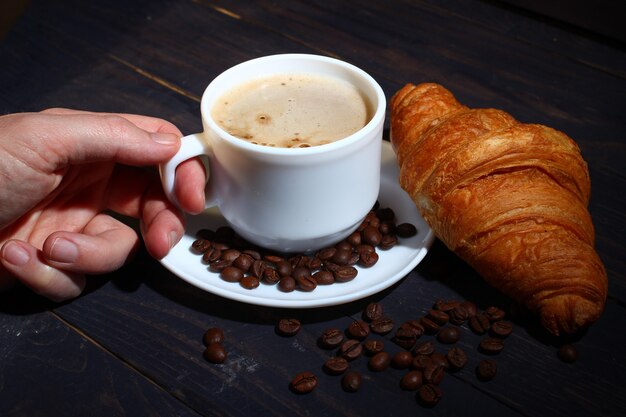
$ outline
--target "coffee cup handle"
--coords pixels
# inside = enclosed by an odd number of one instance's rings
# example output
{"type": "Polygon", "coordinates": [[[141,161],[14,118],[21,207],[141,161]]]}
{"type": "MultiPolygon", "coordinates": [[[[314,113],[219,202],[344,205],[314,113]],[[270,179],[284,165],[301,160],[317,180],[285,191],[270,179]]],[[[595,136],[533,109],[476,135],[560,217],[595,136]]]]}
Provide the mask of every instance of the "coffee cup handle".
{"type": "MultiPolygon", "coordinates": [[[[167,198],[175,205],[180,208],[179,204],[174,191],[175,176],[177,167],[183,162],[192,158],[199,156],[206,156],[212,154],[211,149],[206,140],[203,133],[197,133],[186,136],[181,139],[181,146],[178,152],[167,162],[159,165],[159,172],[164,192],[167,198]]],[[[205,208],[209,208],[215,206],[214,198],[211,196],[210,187],[206,187],[205,191],[206,199],[205,208]]],[[[209,176],[208,168],[207,170],[207,176],[209,176]]]]}

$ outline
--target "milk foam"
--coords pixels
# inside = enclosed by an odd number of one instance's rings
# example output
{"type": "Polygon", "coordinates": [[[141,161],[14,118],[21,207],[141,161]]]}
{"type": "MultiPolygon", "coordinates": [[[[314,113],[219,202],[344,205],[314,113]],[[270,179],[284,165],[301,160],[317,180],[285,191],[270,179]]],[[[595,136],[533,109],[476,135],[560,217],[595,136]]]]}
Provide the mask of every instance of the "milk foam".
{"type": "Polygon", "coordinates": [[[294,74],[278,74],[247,81],[232,89],[218,99],[212,110],[212,117],[223,129],[232,135],[253,143],[267,146],[292,148],[322,145],[342,139],[354,133],[367,124],[371,115],[370,106],[359,90],[347,81],[321,75],[296,73],[294,74]]]}

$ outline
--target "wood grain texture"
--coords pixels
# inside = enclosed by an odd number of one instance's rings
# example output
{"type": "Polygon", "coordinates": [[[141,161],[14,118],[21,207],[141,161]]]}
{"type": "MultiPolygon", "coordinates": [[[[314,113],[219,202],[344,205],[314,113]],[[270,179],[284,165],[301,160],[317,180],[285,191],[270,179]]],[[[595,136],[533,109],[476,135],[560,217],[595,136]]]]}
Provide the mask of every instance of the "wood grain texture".
{"type": "MultiPolygon", "coordinates": [[[[389,415],[391,405],[395,414],[531,416],[558,415],[585,416],[616,416],[625,414],[626,358],[624,333],[619,331],[626,316],[626,271],[623,260],[626,219],[623,211],[626,180],[626,123],[621,113],[626,104],[625,51],[488,2],[441,1],[343,2],[295,1],[286,3],[208,0],[117,0],[101,2],[35,0],[0,46],[0,112],[33,111],[52,106],[150,114],[171,120],[186,134],[201,130],[198,100],[209,80],[233,64],[262,55],[284,52],[318,53],[339,57],[362,67],[378,80],[389,97],[406,82],[439,81],[470,107],[502,107],[521,121],[543,123],[564,131],[579,143],[590,168],[592,187],[590,208],[596,229],[596,245],[609,273],[609,298],[603,317],[585,334],[574,339],[581,359],[569,366],[555,358],[559,341],[541,331],[531,316],[514,317],[514,330],[498,359],[499,372],[495,381],[481,384],[474,376],[473,367],[484,355],[475,350],[480,338],[463,326],[461,343],[469,355],[469,367],[443,379],[444,400],[432,410],[417,406],[413,395],[397,388],[402,371],[370,372],[362,359],[350,365],[364,373],[364,386],[358,394],[347,394],[338,387],[339,379],[322,373],[321,364],[332,352],[318,348],[316,338],[327,327],[345,328],[370,300],[379,300],[396,322],[420,317],[437,298],[469,298],[484,308],[492,304],[508,307],[510,303],[438,242],[423,263],[398,284],[376,296],[342,306],[308,310],[269,309],[235,303],[188,286],[142,252],[134,262],[118,272],[102,277],[91,277],[89,292],[73,302],[56,306],[35,299],[27,308],[6,307],[30,299],[19,292],[7,293],[0,304],[1,350],[0,410],[17,415],[51,415],[52,404],[65,404],[58,415],[85,415],[89,404],[104,404],[100,415],[389,415]],[[225,365],[209,365],[202,357],[201,334],[210,326],[224,327],[230,358],[225,365]],[[288,381],[301,370],[313,370],[320,378],[320,386],[312,395],[298,396],[288,390],[288,381]],[[276,321],[287,315],[301,318],[305,327],[295,338],[283,338],[273,332],[276,321]],[[23,393],[23,389],[44,378],[52,386],[23,393]],[[24,398],[30,408],[18,408],[16,398],[24,398]],[[27,339],[14,336],[21,331],[33,336],[27,339]]],[[[385,336],[390,353],[400,350],[385,336]]]]}

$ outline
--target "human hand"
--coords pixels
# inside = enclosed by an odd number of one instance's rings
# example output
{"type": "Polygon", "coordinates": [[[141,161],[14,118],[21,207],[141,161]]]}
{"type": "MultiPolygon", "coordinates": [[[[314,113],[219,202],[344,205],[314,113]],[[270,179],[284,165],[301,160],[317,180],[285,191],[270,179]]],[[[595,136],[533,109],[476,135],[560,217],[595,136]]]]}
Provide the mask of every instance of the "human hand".
{"type": "MultiPolygon", "coordinates": [[[[0,116],[0,289],[11,286],[16,279],[38,293],[56,301],[72,298],[80,294],[85,285],[84,274],[96,274],[109,272],[122,266],[139,246],[139,240],[133,229],[105,213],[108,209],[122,215],[141,218],[140,227],[147,249],[153,257],[162,258],[183,235],[184,227],[180,212],[167,201],[156,173],[137,167],[165,162],[175,154],[180,145],[181,133],[175,126],[163,120],[139,115],[93,113],[64,109],[50,109],[39,113],[25,113],[0,116]]],[[[178,166],[175,188],[177,200],[185,211],[198,214],[204,207],[204,168],[196,159],[178,166]]]]}

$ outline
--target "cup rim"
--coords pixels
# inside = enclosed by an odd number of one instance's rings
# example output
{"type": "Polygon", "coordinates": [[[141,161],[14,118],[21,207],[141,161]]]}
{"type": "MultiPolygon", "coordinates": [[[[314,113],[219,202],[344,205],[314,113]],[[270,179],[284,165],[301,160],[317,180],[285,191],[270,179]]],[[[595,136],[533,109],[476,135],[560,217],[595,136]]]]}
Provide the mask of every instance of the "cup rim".
{"type": "Polygon", "coordinates": [[[219,133],[220,137],[234,146],[261,154],[276,155],[305,155],[329,152],[349,146],[365,137],[369,137],[384,121],[386,109],[386,100],[384,92],[376,80],[366,72],[353,64],[331,57],[313,54],[292,53],[263,56],[242,62],[224,71],[214,78],[204,91],[201,101],[201,113],[203,120],[211,130],[219,133]],[[367,124],[352,134],[344,138],[325,144],[302,148],[271,147],[248,142],[232,135],[223,129],[219,125],[212,117],[208,102],[211,89],[231,73],[238,70],[243,66],[248,66],[267,61],[277,61],[295,59],[330,63],[350,70],[365,81],[374,90],[377,101],[373,114],[367,124]]]}

